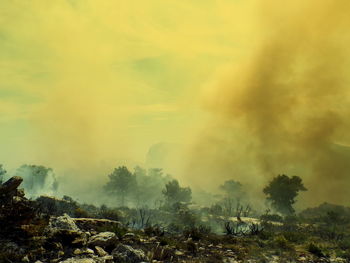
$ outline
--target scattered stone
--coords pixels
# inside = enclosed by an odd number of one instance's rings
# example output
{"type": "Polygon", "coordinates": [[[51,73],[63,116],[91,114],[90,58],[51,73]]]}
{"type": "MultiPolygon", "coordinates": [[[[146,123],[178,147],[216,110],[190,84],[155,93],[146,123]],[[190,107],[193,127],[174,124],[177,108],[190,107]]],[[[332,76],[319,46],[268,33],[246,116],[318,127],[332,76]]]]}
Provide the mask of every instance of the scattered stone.
{"type": "Polygon", "coordinates": [[[22,262],[30,262],[30,261],[27,255],[22,258],[22,262]]]}
{"type": "Polygon", "coordinates": [[[78,248],[74,250],[73,253],[74,255],[78,255],[82,254],[82,251],[78,248]]]}
{"type": "Polygon", "coordinates": [[[103,248],[99,246],[95,246],[95,250],[97,254],[101,257],[107,256],[108,254],[103,248]]]}
{"type": "Polygon", "coordinates": [[[115,233],[111,232],[102,232],[100,233],[95,235],[89,238],[88,245],[92,247],[98,246],[101,247],[105,248],[106,247],[115,246],[117,242],[117,238],[115,233]]]}
{"type": "Polygon", "coordinates": [[[59,263],[95,263],[96,261],[94,259],[90,258],[70,258],[68,259],[67,259],[63,261],[59,261],[59,263]]]}
{"type": "Polygon", "coordinates": [[[57,230],[66,230],[79,231],[79,229],[72,218],[69,215],[65,214],[62,216],[56,217],[52,217],[50,220],[49,225],[50,231],[57,230]]]}
{"type": "Polygon", "coordinates": [[[143,262],[148,260],[145,254],[142,250],[138,249],[135,249],[130,246],[122,244],[119,244],[112,252],[112,253],[114,260],[118,260],[122,262],[129,263],[138,263],[143,262]]]}
{"type": "Polygon", "coordinates": [[[134,238],[135,236],[135,234],[131,232],[126,233],[123,237],[124,238],[134,238]]]}

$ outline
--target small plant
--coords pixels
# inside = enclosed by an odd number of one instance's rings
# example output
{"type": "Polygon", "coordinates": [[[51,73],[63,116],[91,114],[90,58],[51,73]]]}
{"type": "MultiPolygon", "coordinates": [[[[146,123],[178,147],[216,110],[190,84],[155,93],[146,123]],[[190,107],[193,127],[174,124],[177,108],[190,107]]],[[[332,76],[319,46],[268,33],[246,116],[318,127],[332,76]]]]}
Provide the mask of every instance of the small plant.
{"type": "Polygon", "coordinates": [[[249,227],[249,235],[259,235],[264,229],[262,225],[258,224],[256,224],[252,223],[249,227]]]}
{"type": "Polygon", "coordinates": [[[306,239],[307,238],[305,234],[301,232],[291,231],[285,231],[287,232],[283,232],[283,236],[290,242],[297,243],[303,243],[306,239]]]}
{"type": "Polygon", "coordinates": [[[188,238],[192,238],[192,240],[199,241],[199,240],[204,238],[204,236],[208,235],[211,231],[210,227],[204,226],[205,225],[201,225],[198,227],[194,227],[187,229],[185,229],[184,233],[183,231],[183,235],[188,238]]]}
{"type": "Polygon", "coordinates": [[[274,243],[277,248],[284,249],[290,249],[291,247],[290,243],[288,241],[283,235],[280,235],[275,238],[274,243]]]}
{"type": "Polygon", "coordinates": [[[245,234],[243,230],[242,229],[242,223],[238,222],[237,223],[233,223],[229,221],[224,223],[224,228],[226,235],[239,236],[241,236],[245,234]]]}
{"type": "Polygon", "coordinates": [[[164,236],[165,233],[164,228],[158,225],[148,225],[148,226],[144,228],[145,234],[149,236],[164,236]]]}
{"type": "Polygon", "coordinates": [[[194,254],[196,254],[197,250],[197,246],[193,241],[189,241],[186,243],[186,247],[188,251],[194,254]]]}
{"type": "Polygon", "coordinates": [[[314,243],[310,243],[308,246],[307,250],[311,253],[318,257],[324,257],[324,254],[323,254],[321,249],[316,245],[314,243]]]}
{"type": "Polygon", "coordinates": [[[115,210],[116,209],[111,209],[104,205],[102,205],[100,209],[98,217],[105,219],[113,220],[118,221],[120,220],[120,216],[119,211],[115,210]]]}

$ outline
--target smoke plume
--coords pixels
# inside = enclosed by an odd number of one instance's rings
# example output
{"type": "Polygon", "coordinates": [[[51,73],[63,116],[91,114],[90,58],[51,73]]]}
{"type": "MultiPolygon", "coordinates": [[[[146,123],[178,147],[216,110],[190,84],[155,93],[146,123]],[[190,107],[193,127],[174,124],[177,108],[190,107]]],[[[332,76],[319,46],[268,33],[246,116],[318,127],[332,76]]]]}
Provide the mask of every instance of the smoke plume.
{"type": "Polygon", "coordinates": [[[350,185],[349,175],[350,171],[350,148],[345,145],[350,142],[349,133],[349,55],[350,35],[348,30],[350,23],[348,15],[350,11],[350,1],[295,1],[291,2],[265,1],[256,5],[258,27],[260,36],[254,52],[245,62],[238,62],[228,70],[219,73],[210,85],[205,89],[203,101],[206,109],[213,113],[213,119],[201,134],[194,147],[195,153],[190,162],[190,168],[201,167],[196,171],[197,175],[204,173],[208,179],[201,180],[213,181],[217,178],[237,178],[248,183],[258,183],[259,187],[278,173],[302,176],[309,191],[304,197],[311,203],[328,200],[345,204],[349,199],[347,191],[350,185]]]}

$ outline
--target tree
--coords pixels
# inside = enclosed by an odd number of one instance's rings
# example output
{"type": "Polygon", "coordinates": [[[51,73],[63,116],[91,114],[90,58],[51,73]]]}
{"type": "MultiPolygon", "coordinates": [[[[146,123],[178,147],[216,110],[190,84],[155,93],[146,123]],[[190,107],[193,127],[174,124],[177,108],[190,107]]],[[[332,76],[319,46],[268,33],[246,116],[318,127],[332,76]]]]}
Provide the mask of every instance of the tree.
{"type": "Polygon", "coordinates": [[[48,195],[52,195],[57,191],[58,187],[58,183],[55,175],[52,168],[50,168],[40,165],[23,165],[16,170],[16,175],[23,178],[23,187],[26,191],[26,195],[30,197],[37,197],[44,194],[48,195]]]}
{"type": "Polygon", "coordinates": [[[163,182],[164,177],[163,176],[162,169],[149,169],[148,172],[144,169],[137,166],[134,171],[134,175],[136,176],[136,180],[138,185],[137,190],[135,201],[137,206],[154,206],[157,200],[161,199],[162,195],[162,190],[166,182],[163,182]]]}
{"type": "Polygon", "coordinates": [[[115,195],[120,199],[120,203],[123,207],[127,198],[132,196],[132,195],[135,191],[137,187],[136,177],[124,166],[120,166],[120,167],[114,169],[114,170],[109,176],[108,174],[109,180],[109,181],[104,187],[107,193],[115,195]]]}
{"type": "Polygon", "coordinates": [[[240,182],[233,180],[228,180],[224,182],[224,184],[219,187],[221,190],[225,192],[226,196],[231,198],[240,199],[244,194],[244,193],[242,189],[242,185],[240,182]]]}
{"type": "Polygon", "coordinates": [[[299,192],[300,191],[305,191],[307,190],[304,186],[301,178],[297,176],[289,177],[283,174],[273,178],[273,179],[263,190],[264,194],[267,196],[267,200],[271,202],[272,207],[276,209],[277,211],[287,215],[295,213],[293,206],[294,203],[296,202],[295,199],[299,192]]]}
{"type": "Polygon", "coordinates": [[[7,172],[3,167],[2,163],[1,165],[0,163],[0,184],[2,184],[4,178],[3,177],[7,172]]]}
{"type": "Polygon", "coordinates": [[[187,203],[191,201],[192,196],[192,192],[190,188],[188,187],[180,187],[179,182],[176,180],[172,180],[165,185],[165,189],[163,190],[163,194],[165,198],[168,205],[171,205],[178,202],[183,202],[187,203]]]}

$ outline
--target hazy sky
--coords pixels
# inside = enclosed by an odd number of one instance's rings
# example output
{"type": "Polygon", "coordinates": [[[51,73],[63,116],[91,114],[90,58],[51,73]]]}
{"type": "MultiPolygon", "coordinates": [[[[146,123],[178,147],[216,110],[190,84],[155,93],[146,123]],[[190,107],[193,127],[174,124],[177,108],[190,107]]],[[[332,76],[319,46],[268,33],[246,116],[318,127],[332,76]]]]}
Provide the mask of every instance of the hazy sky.
{"type": "Polygon", "coordinates": [[[50,165],[79,165],[85,162],[97,162],[103,159],[129,159],[142,162],[149,147],[158,142],[183,142],[187,133],[203,116],[198,102],[199,92],[218,67],[242,56],[241,52],[251,46],[253,41],[247,32],[250,13],[244,14],[245,20],[239,10],[244,5],[239,1],[163,1],[159,0],[143,1],[106,1],[72,0],[52,1],[36,0],[30,1],[2,0],[0,14],[0,137],[2,148],[0,158],[5,164],[12,165],[25,162],[38,162],[50,165]]]}
{"type": "Polygon", "coordinates": [[[2,0],[0,11],[0,129],[0,161],[12,169],[23,163],[43,164],[58,169],[92,170],[99,166],[111,169],[122,162],[143,164],[150,146],[162,142],[180,146],[170,168],[178,167],[179,176],[191,183],[213,186],[225,179],[235,178],[250,181],[259,187],[275,174],[285,172],[300,175],[310,184],[332,178],[332,183],[324,187],[311,187],[310,196],[330,196],[336,201],[344,202],[349,197],[333,195],[335,186],[349,187],[349,149],[337,146],[350,144],[349,128],[350,102],[349,90],[350,2],[346,0],[297,0],[293,1],[261,0],[151,0],[147,1],[91,0],[62,0],[58,1],[36,0],[2,0]]]}

